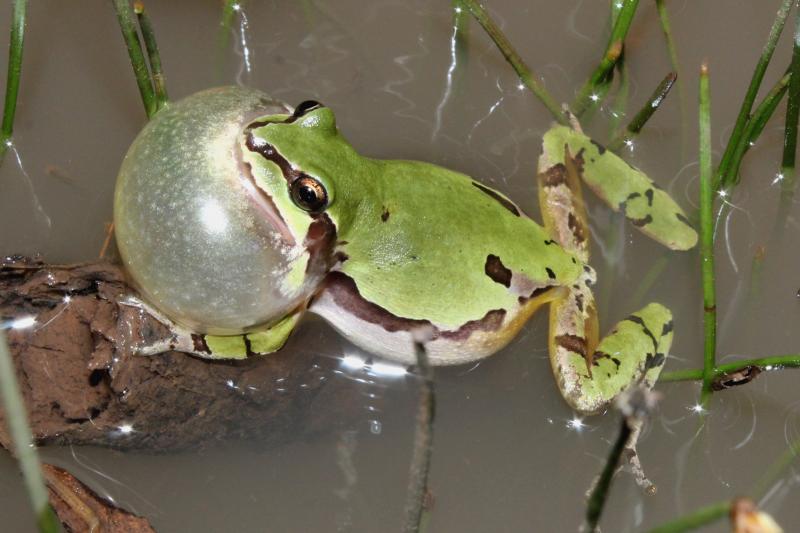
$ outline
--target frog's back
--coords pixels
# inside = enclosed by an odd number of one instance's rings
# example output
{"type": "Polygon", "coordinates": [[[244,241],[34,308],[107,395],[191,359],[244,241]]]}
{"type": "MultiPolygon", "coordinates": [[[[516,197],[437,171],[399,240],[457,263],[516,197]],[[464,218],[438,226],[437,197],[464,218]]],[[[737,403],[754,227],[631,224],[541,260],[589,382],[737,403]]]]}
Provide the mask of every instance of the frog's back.
{"type": "Polygon", "coordinates": [[[373,352],[413,362],[411,331],[426,326],[435,339],[427,345],[432,359],[437,364],[454,364],[487,356],[502,347],[513,337],[539,304],[554,297],[559,287],[574,282],[583,266],[547,237],[545,231],[502,194],[462,174],[429,164],[411,161],[374,161],[381,171],[370,172],[369,197],[360,204],[350,229],[337,237],[346,243],[339,248],[344,260],[331,275],[312,308],[353,341],[373,352]]]}

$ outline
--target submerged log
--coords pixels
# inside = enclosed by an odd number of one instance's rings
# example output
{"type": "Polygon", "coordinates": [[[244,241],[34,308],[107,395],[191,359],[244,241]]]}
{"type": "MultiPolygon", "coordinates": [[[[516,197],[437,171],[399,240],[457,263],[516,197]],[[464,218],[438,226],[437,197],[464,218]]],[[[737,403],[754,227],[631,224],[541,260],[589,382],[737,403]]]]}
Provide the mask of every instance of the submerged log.
{"type": "MultiPolygon", "coordinates": [[[[329,379],[338,362],[335,358],[317,356],[305,328],[299,330],[295,344],[313,347],[300,351],[285,350],[268,357],[258,357],[236,362],[211,362],[173,351],[146,357],[134,354],[136,346],[167,336],[166,327],[141,309],[124,303],[134,293],[119,266],[106,262],[60,266],[22,257],[9,257],[0,262],[0,318],[8,329],[7,334],[35,439],[40,443],[87,444],[158,451],[171,451],[201,446],[224,439],[245,438],[271,443],[306,436],[311,432],[324,431],[343,418],[340,414],[358,412],[350,407],[360,401],[356,390],[344,380],[329,379]]],[[[0,410],[0,444],[8,447],[9,440],[0,410]]]]}

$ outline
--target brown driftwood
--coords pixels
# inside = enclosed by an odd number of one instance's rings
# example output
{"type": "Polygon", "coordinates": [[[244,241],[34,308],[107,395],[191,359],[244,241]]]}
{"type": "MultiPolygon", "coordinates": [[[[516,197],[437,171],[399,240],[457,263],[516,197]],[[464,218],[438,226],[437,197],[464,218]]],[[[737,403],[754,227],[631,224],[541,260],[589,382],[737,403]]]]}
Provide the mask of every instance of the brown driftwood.
{"type": "MultiPolygon", "coordinates": [[[[327,379],[337,362],[332,358],[314,356],[312,345],[300,354],[279,353],[269,357],[258,357],[239,362],[210,362],[172,351],[148,357],[133,354],[135,345],[165,336],[164,326],[138,308],[119,303],[133,292],[119,267],[106,262],[58,266],[20,257],[10,257],[0,262],[0,320],[8,321],[35,316],[35,325],[6,331],[35,437],[39,443],[87,444],[166,451],[195,447],[223,439],[250,438],[268,443],[300,437],[328,428],[336,420],[343,420],[336,413],[358,412],[347,407],[358,400],[357,393],[342,380],[327,379]]],[[[8,447],[8,438],[0,411],[0,444],[8,447]]]]}
{"type": "Polygon", "coordinates": [[[92,533],[96,532],[117,533],[154,533],[155,531],[146,519],[119,508],[98,495],[64,469],[44,463],[41,467],[48,486],[50,504],[66,530],[73,533],[92,533]]]}

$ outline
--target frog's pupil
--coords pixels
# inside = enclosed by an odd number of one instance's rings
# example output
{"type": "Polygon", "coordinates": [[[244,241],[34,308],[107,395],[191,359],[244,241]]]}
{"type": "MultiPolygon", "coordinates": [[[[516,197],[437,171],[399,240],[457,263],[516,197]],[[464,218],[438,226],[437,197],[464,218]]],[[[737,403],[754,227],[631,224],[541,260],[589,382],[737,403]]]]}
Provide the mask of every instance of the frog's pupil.
{"type": "Polygon", "coordinates": [[[299,191],[299,195],[302,202],[306,204],[311,205],[315,204],[317,199],[315,191],[312,187],[307,185],[302,185],[299,191]]]}

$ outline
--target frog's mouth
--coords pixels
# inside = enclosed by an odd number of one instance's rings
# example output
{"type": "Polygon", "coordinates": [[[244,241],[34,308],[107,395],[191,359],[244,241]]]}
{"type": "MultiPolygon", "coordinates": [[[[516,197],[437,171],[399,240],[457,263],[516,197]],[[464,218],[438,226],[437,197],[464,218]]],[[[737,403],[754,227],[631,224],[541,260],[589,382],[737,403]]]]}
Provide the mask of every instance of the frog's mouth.
{"type": "Polygon", "coordinates": [[[237,146],[237,160],[240,167],[241,184],[251,201],[250,203],[263,220],[266,220],[273,229],[279,233],[282,239],[288,246],[292,247],[296,246],[297,242],[288,225],[281,215],[271,196],[267,192],[257,185],[250,163],[246,162],[242,156],[241,148],[237,146]]]}

